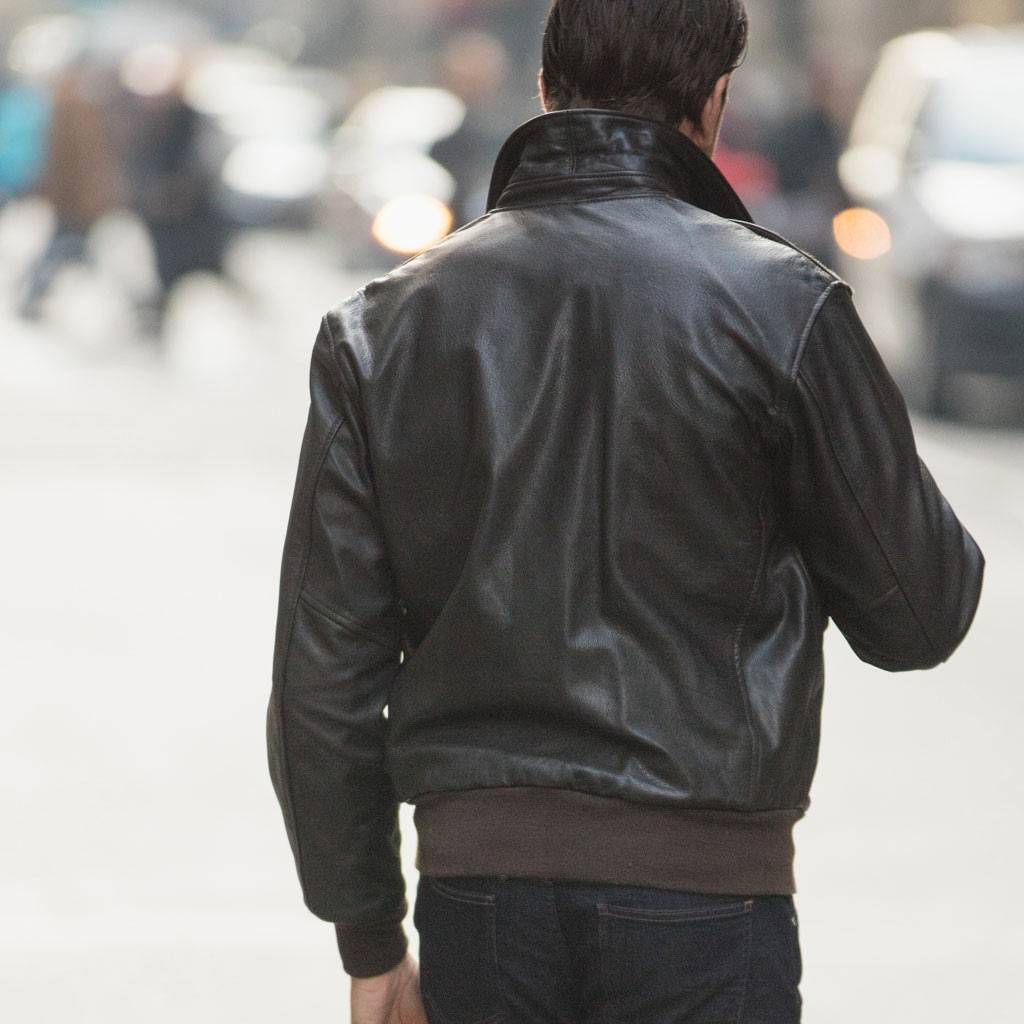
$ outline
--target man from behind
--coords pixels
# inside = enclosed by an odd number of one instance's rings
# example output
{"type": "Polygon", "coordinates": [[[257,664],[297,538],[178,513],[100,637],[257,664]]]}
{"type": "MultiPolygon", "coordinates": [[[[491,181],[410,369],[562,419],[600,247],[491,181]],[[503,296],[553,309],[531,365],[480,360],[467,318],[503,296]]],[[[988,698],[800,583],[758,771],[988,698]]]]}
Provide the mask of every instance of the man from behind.
{"type": "Polygon", "coordinates": [[[308,908],[334,925],[344,969],[352,976],[353,1024],[620,1021],[632,1024],[794,1024],[802,1015],[792,829],[807,809],[817,759],[824,677],[822,636],[831,618],[863,661],[893,672],[935,667],[950,657],[968,632],[980,597],[985,559],[919,457],[904,401],[855,311],[849,287],[830,270],[751,220],[712,160],[731,78],[746,48],[747,20],[740,0],[554,0],[545,29],[541,91],[545,110],[509,135],[494,164],[486,213],[325,313],[313,351],[310,410],[285,548],[268,735],[270,764],[308,908]],[[399,855],[398,805],[415,804],[419,964],[410,956],[402,923],[409,909],[399,855]]]}

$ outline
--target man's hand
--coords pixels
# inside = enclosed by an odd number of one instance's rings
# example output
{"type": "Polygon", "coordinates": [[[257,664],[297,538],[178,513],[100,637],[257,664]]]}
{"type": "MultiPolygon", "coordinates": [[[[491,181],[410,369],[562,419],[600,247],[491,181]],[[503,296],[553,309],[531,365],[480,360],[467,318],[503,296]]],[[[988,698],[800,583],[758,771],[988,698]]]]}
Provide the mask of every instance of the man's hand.
{"type": "Polygon", "coordinates": [[[420,994],[418,963],[408,951],[402,961],[388,972],[372,977],[351,979],[351,1024],[427,1024],[427,1018],[420,994]]]}

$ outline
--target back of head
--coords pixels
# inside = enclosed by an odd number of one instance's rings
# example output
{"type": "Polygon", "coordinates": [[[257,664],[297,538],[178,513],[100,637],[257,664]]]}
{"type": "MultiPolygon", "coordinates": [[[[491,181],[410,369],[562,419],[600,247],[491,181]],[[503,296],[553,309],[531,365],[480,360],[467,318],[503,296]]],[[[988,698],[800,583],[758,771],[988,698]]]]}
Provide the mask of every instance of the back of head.
{"type": "Polygon", "coordinates": [[[743,0],[553,0],[546,24],[543,46],[543,74],[548,108],[607,107],[679,126],[684,120],[696,126],[719,78],[735,69],[742,60],[747,46],[748,23],[743,0]]]}

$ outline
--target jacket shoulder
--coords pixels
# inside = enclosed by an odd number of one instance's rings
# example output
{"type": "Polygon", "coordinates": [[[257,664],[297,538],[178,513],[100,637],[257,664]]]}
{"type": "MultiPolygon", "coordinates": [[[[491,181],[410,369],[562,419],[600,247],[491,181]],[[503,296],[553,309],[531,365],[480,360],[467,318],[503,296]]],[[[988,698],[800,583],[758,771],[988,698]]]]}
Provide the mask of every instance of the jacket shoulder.
{"type": "Polygon", "coordinates": [[[840,284],[849,287],[846,281],[833,269],[811,254],[780,234],[756,223],[731,218],[729,222],[751,233],[775,243],[790,254],[794,254],[807,264],[809,270],[822,278],[824,284],[831,285],[840,284]]]}

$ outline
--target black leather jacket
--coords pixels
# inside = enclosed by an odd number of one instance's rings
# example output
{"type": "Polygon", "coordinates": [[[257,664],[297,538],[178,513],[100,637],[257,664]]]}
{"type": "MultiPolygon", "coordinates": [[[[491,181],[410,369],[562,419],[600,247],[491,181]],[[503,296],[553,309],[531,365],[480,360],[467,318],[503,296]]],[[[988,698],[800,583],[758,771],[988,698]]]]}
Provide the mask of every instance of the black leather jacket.
{"type": "MultiPolygon", "coordinates": [[[[823,265],[749,221],[742,203],[704,154],[669,126],[602,108],[542,114],[518,126],[497,157],[487,213],[326,312],[313,350],[310,409],[285,547],[268,737],[271,768],[308,907],[323,919],[371,930],[399,921],[407,910],[398,854],[397,804],[429,793],[543,786],[675,808],[803,814],[817,760],[823,681],[822,635],[831,616],[862,660],[891,671],[929,668],[947,659],[965,636],[979,600],[985,559],[918,457],[904,401],[856,314],[848,287],[823,265]]],[[[358,974],[384,968],[350,950],[346,966],[358,974]]]]}

